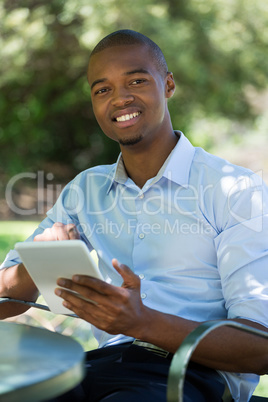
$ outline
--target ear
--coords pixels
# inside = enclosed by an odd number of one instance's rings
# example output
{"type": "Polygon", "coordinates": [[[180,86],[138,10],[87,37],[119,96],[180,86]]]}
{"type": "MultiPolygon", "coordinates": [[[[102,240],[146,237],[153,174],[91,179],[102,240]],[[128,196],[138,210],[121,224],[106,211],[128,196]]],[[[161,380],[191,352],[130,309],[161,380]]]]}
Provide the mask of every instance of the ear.
{"type": "Polygon", "coordinates": [[[175,91],[175,87],[176,87],[173,75],[171,72],[169,72],[167,73],[166,82],[166,87],[165,92],[166,98],[171,98],[173,95],[175,91]]]}

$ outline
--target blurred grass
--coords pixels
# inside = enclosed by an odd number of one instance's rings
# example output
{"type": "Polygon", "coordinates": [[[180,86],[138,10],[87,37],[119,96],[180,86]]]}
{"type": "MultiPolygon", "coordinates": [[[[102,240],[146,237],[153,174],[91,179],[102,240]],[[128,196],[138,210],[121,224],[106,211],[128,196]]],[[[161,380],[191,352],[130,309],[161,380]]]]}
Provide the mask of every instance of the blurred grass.
{"type": "Polygon", "coordinates": [[[23,241],[32,234],[32,233],[36,228],[40,222],[30,221],[2,221],[0,224],[0,263],[2,263],[6,255],[10,249],[14,248],[14,245],[16,242],[23,241]]]}
{"type": "MultiPolygon", "coordinates": [[[[55,315],[49,312],[42,311],[35,309],[29,309],[26,313],[14,318],[8,319],[10,320],[28,324],[31,325],[44,327],[50,330],[59,332],[65,335],[71,336],[79,342],[84,348],[84,350],[91,350],[97,347],[97,343],[91,332],[90,325],[82,320],[59,315],[55,315]]],[[[28,221],[30,222],[20,221],[4,221],[0,223],[0,263],[4,260],[6,253],[12,248],[16,242],[25,240],[33,232],[37,226],[39,222],[28,221]]],[[[266,376],[262,376],[259,384],[253,395],[268,396],[268,375],[266,376]]],[[[44,303],[41,297],[38,302],[44,303]]]]}

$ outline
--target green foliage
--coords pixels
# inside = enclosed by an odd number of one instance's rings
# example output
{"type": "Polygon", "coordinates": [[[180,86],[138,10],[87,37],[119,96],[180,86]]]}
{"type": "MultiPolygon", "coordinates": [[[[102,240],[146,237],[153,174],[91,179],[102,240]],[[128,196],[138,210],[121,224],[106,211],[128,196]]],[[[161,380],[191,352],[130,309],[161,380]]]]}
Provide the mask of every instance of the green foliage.
{"type": "MultiPolygon", "coordinates": [[[[12,0],[3,0],[0,6],[1,31],[0,46],[0,142],[1,162],[0,173],[11,175],[24,170],[44,169],[56,172],[59,163],[68,165],[74,173],[95,164],[113,162],[118,152],[118,145],[105,138],[95,121],[90,104],[90,93],[86,79],[86,69],[90,52],[101,37],[117,29],[128,28],[143,32],[157,42],[163,50],[177,82],[177,90],[170,107],[174,127],[183,130],[193,138],[199,137],[199,130],[194,134],[193,126],[200,120],[210,118],[230,119],[234,121],[251,121],[258,113],[252,106],[247,95],[248,88],[265,89],[267,85],[268,60],[266,56],[267,48],[267,0],[217,0],[180,0],[138,0],[134,1],[116,0],[12,0]]],[[[199,145],[210,145],[214,140],[200,137],[199,145]]]]}

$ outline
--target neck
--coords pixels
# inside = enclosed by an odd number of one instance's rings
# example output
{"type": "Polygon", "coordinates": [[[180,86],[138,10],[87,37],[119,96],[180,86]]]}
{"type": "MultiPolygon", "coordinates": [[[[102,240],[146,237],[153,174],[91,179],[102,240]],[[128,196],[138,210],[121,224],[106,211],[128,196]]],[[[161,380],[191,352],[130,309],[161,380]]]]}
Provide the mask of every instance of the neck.
{"type": "Polygon", "coordinates": [[[135,147],[131,146],[125,147],[121,147],[122,154],[125,167],[129,177],[134,181],[136,185],[142,188],[146,182],[148,180],[156,176],[158,172],[173,149],[177,143],[179,137],[173,130],[166,136],[160,141],[156,143],[150,144],[150,147],[146,147],[141,143],[135,145],[135,147]]]}

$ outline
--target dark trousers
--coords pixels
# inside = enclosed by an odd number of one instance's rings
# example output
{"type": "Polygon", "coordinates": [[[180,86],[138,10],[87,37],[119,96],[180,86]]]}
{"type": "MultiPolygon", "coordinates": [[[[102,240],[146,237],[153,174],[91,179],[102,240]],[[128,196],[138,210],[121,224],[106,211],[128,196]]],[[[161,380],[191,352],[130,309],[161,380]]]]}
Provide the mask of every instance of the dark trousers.
{"type": "MultiPolygon", "coordinates": [[[[167,383],[168,372],[171,358],[163,358],[139,346],[129,344],[126,344],[99,349],[87,353],[86,358],[86,376],[82,383],[73,390],[53,400],[59,402],[89,401],[94,402],[104,401],[113,402],[146,402],[155,401],[157,402],[166,401],[167,383]]],[[[219,375],[215,370],[209,369],[194,363],[190,363],[187,373],[184,389],[184,402],[221,402],[225,387],[219,375]]]]}

